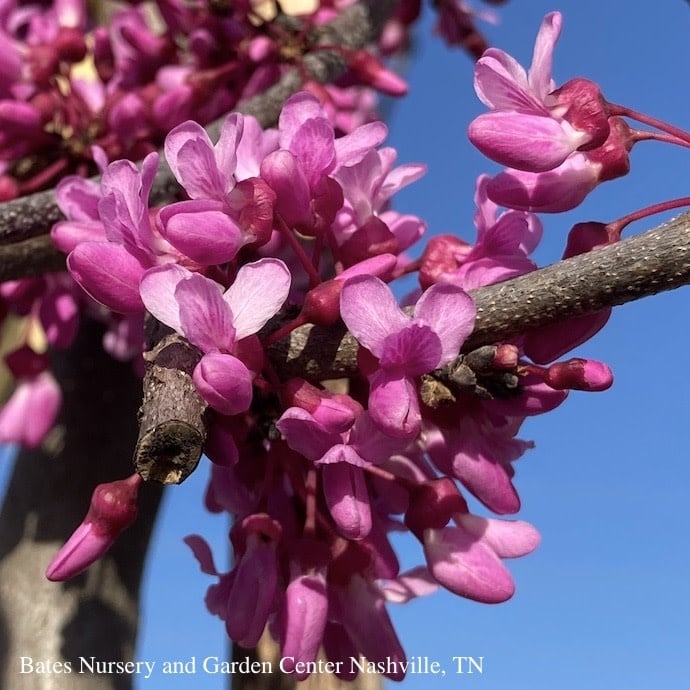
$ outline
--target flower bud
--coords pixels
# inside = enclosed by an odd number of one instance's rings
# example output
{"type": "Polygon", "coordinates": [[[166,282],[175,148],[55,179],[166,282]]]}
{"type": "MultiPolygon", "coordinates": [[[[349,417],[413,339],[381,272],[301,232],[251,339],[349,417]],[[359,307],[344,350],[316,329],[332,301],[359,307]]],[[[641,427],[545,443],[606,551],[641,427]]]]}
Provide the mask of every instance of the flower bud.
{"type": "Polygon", "coordinates": [[[558,390],[569,389],[589,391],[602,391],[607,389],[613,384],[613,375],[610,369],[605,363],[581,358],[574,358],[568,361],[555,363],[549,367],[544,381],[551,387],[558,390]]]}
{"type": "Polygon", "coordinates": [[[467,512],[467,505],[458,490],[456,484],[450,479],[446,477],[438,479],[430,480],[420,484],[411,491],[409,507],[405,515],[404,523],[422,542],[425,529],[441,529],[447,524],[453,514],[467,512]]]}
{"type": "Polygon", "coordinates": [[[472,248],[470,244],[459,238],[449,234],[444,234],[430,238],[423,253],[419,274],[421,288],[426,289],[438,281],[445,274],[451,273],[459,268],[463,260],[470,252],[472,248]]]}
{"type": "Polygon", "coordinates": [[[550,95],[549,100],[555,99],[555,105],[550,106],[551,111],[568,122],[577,131],[586,133],[589,137],[589,141],[579,147],[580,152],[599,147],[604,143],[609,135],[610,130],[608,118],[608,108],[599,88],[595,83],[583,78],[574,78],[555,91],[550,95]]]}
{"type": "Polygon", "coordinates": [[[135,521],[137,513],[137,494],[141,479],[136,473],[127,479],[98,485],[93,493],[89,510],[84,520],[52,560],[46,571],[46,577],[52,581],[63,581],[76,576],[105,554],[118,536],[135,521]]]}

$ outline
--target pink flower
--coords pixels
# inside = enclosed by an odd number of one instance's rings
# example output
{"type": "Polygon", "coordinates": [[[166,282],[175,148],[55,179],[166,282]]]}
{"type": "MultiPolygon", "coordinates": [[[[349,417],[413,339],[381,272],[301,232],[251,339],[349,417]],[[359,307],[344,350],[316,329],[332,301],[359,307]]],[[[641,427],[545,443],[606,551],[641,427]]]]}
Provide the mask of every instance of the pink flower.
{"type": "Polygon", "coordinates": [[[511,576],[500,559],[526,555],[536,548],[540,540],[537,532],[530,524],[520,521],[510,521],[482,518],[469,513],[465,502],[450,479],[443,478],[422,483],[411,495],[409,508],[405,516],[405,523],[423,544],[428,569],[435,580],[455,594],[484,603],[498,603],[508,599],[514,594],[514,584],[511,576]],[[451,518],[456,526],[446,525],[451,518]]]}
{"type": "Polygon", "coordinates": [[[531,68],[526,72],[511,56],[495,48],[488,49],[478,61],[475,70],[475,89],[479,98],[493,111],[476,118],[469,126],[469,138],[476,147],[489,158],[512,168],[535,173],[551,170],[562,164],[573,152],[600,146],[609,134],[607,106],[595,85],[585,80],[575,80],[555,93],[551,72],[553,50],[560,34],[562,18],[559,12],[552,12],[544,18],[536,40],[531,68]]]}
{"type": "Polygon", "coordinates": [[[453,285],[436,284],[425,292],[415,306],[413,316],[409,317],[399,307],[389,287],[379,279],[372,276],[357,276],[347,281],[341,292],[341,315],[346,325],[361,345],[369,350],[379,361],[379,369],[370,375],[369,411],[374,421],[386,434],[409,439],[420,432],[421,418],[415,378],[448,363],[458,355],[462,344],[471,332],[474,324],[475,310],[472,300],[463,290],[453,285]]]}
{"type": "Polygon", "coordinates": [[[204,353],[193,373],[194,382],[203,398],[215,409],[223,414],[232,415],[248,409],[252,395],[252,382],[254,375],[237,355],[236,345],[242,340],[257,333],[280,308],[287,297],[290,283],[290,273],[281,260],[263,259],[241,267],[233,284],[224,292],[219,284],[199,274],[195,274],[178,265],[170,264],[149,270],[141,281],[140,289],[143,302],[150,313],[190,341],[204,353]]]}
{"type": "Polygon", "coordinates": [[[59,551],[48,566],[46,576],[50,581],[63,581],[76,576],[105,554],[120,534],[135,521],[137,513],[137,494],[141,479],[136,473],[127,479],[98,485],[94,491],[88,513],[81,524],[59,551]]]}
{"type": "MultiPolygon", "coordinates": [[[[72,226],[72,230],[84,229],[83,241],[79,241],[69,254],[67,264],[72,277],[94,299],[117,312],[128,313],[143,311],[144,307],[138,289],[139,281],[147,269],[159,264],[184,259],[158,233],[152,225],[149,216],[148,199],[158,163],[157,154],[152,153],[145,158],[140,172],[130,161],[121,160],[110,164],[103,174],[101,185],[101,197],[98,203],[98,212],[104,228],[105,238],[90,238],[89,234],[100,232],[89,220],[92,197],[88,187],[83,188],[85,205],[82,226],[72,226]]],[[[65,242],[73,245],[75,240],[67,238],[65,242]]]]}
{"type": "Polygon", "coordinates": [[[317,408],[320,419],[300,407],[292,407],[285,411],[276,424],[289,446],[321,467],[324,496],[332,516],[342,534],[351,539],[361,539],[367,536],[372,528],[372,519],[369,494],[363,469],[372,464],[380,463],[402,448],[405,442],[387,436],[379,431],[372,423],[368,413],[357,414],[353,407],[331,399],[328,411],[317,408]]]}

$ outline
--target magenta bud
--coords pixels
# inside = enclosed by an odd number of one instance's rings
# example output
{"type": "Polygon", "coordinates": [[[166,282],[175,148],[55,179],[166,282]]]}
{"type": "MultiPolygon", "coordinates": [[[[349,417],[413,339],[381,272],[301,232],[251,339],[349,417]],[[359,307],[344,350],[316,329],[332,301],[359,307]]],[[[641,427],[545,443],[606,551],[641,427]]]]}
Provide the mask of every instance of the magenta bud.
{"type": "Polygon", "coordinates": [[[558,390],[570,389],[596,392],[608,389],[613,384],[613,375],[611,369],[603,362],[578,358],[574,358],[567,361],[555,363],[549,367],[544,381],[551,387],[558,390]]]}
{"type": "Polygon", "coordinates": [[[629,172],[630,166],[629,153],[634,143],[632,131],[625,121],[619,117],[613,117],[609,119],[610,133],[606,141],[596,149],[589,151],[587,155],[591,162],[602,165],[598,175],[598,181],[603,182],[623,176],[629,172]]]}
{"type": "Polygon", "coordinates": [[[518,365],[519,357],[519,350],[515,345],[504,343],[497,346],[492,364],[495,369],[512,371],[518,365]]]}
{"type": "Polygon", "coordinates": [[[126,479],[98,485],[93,493],[89,510],[84,520],[54,557],[46,571],[46,577],[52,581],[63,581],[76,576],[105,554],[120,533],[133,523],[137,514],[137,498],[138,488],[141,482],[139,475],[134,474],[126,479]]]}
{"type": "Polygon", "coordinates": [[[404,523],[422,542],[423,534],[426,529],[440,529],[446,526],[452,515],[467,512],[467,505],[454,482],[447,477],[430,480],[420,484],[411,491],[408,510],[405,515],[404,523]]]}
{"type": "Polygon", "coordinates": [[[430,238],[424,251],[419,272],[419,280],[422,288],[426,289],[438,281],[441,276],[452,272],[458,269],[464,259],[472,249],[471,245],[457,237],[449,234],[444,234],[430,238]]]}
{"type": "Polygon", "coordinates": [[[564,259],[579,255],[600,246],[604,246],[613,243],[608,232],[608,226],[602,222],[589,221],[575,224],[570,230],[563,256],[564,259]]]}
{"type": "Polygon", "coordinates": [[[319,284],[307,292],[305,296],[303,307],[300,315],[306,322],[326,326],[334,324],[340,317],[340,295],[343,285],[342,281],[332,279],[319,284]]]}
{"type": "Polygon", "coordinates": [[[408,91],[408,85],[406,81],[383,65],[379,60],[366,50],[360,50],[351,54],[348,60],[348,67],[359,80],[390,96],[404,96],[408,91]]]}
{"type": "Polygon", "coordinates": [[[54,45],[60,60],[72,63],[77,63],[84,59],[87,52],[87,48],[83,33],[76,28],[66,27],[61,27],[55,40],[54,45]]]}
{"type": "Polygon", "coordinates": [[[588,142],[580,146],[579,150],[584,151],[596,148],[605,142],[610,132],[608,106],[599,88],[595,83],[583,78],[574,78],[552,93],[551,97],[555,98],[556,105],[551,107],[552,112],[566,120],[572,127],[578,131],[587,133],[590,138],[588,142]]]}

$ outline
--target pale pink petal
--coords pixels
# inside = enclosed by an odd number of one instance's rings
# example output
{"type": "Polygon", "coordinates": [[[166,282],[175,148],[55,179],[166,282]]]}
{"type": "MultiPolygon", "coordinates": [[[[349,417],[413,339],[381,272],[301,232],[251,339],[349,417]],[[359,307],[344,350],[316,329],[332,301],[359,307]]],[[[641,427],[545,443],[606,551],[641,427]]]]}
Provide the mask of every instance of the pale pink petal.
{"type": "Polygon", "coordinates": [[[311,416],[306,410],[296,407],[288,408],[276,423],[276,427],[285,438],[290,447],[312,461],[317,461],[322,458],[331,447],[342,442],[340,435],[328,431],[311,416]]]}
{"type": "Polygon", "coordinates": [[[498,603],[508,600],[514,593],[515,586],[510,574],[494,551],[485,543],[462,528],[447,527],[442,529],[429,529],[424,531],[424,550],[429,569],[436,580],[443,586],[457,595],[485,603],[498,603]]]}
{"type": "Polygon", "coordinates": [[[447,363],[457,356],[462,345],[472,332],[476,313],[476,309],[473,300],[461,289],[451,284],[435,284],[426,290],[415,306],[414,318],[429,325],[440,338],[442,350],[439,366],[447,363]]]}
{"type": "Polygon", "coordinates": [[[504,520],[480,517],[469,513],[454,515],[459,526],[484,542],[501,558],[515,558],[528,554],[536,549],[541,539],[537,530],[529,523],[517,520],[504,520]]]}
{"type": "Polygon", "coordinates": [[[361,345],[367,348],[377,357],[381,356],[386,336],[408,326],[411,320],[399,307],[389,287],[379,279],[373,276],[362,275],[351,278],[344,285],[340,296],[341,315],[346,325],[361,345]]]}
{"type": "Polygon", "coordinates": [[[244,135],[245,119],[243,115],[239,113],[232,113],[225,118],[223,123],[218,141],[215,147],[215,157],[217,167],[223,176],[231,181],[237,165],[237,161],[238,147],[244,135]]]}
{"type": "Polygon", "coordinates": [[[297,159],[311,186],[315,186],[322,176],[329,173],[333,168],[335,160],[334,135],[332,126],[326,118],[310,119],[303,123],[294,136],[290,146],[290,151],[297,159]]]}
{"type": "Polygon", "coordinates": [[[142,311],[144,307],[138,290],[139,282],[146,268],[120,244],[101,242],[85,242],[78,245],[70,254],[67,260],[69,272],[79,285],[92,297],[97,301],[116,312],[127,313],[142,311]]]}
{"type": "Polygon", "coordinates": [[[388,131],[386,125],[382,122],[377,121],[362,125],[352,132],[341,137],[335,140],[335,146],[338,166],[351,166],[357,164],[369,151],[377,146],[386,138],[388,131]]]}
{"type": "Polygon", "coordinates": [[[475,91],[482,102],[490,108],[497,110],[515,111],[548,114],[546,107],[530,90],[524,69],[510,56],[498,49],[489,48],[477,62],[475,68],[474,83],[475,91]]]}
{"type": "Polygon", "coordinates": [[[231,415],[246,411],[250,407],[252,396],[252,376],[243,363],[234,356],[220,353],[211,353],[203,356],[195,368],[192,377],[196,387],[200,394],[209,405],[222,414],[231,415]]]}
{"type": "Polygon", "coordinates": [[[306,121],[312,119],[327,119],[321,103],[316,97],[305,91],[301,91],[290,97],[285,103],[282,109],[279,117],[280,147],[283,149],[291,149],[291,144],[296,134],[306,121]]]}
{"type": "Polygon", "coordinates": [[[422,566],[417,566],[393,579],[387,581],[381,585],[381,590],[387,601],[403,604],[408,602],[417,597],[424,596],[433,593],[439,589],[439,583],[435,580],[426,567],[422,566]]]}
{"type": "Polygon", "coordinates": [[[139,287],[140,294],[147,311],[160,321],[174,330],[179,334],[183,334],[180,318],[179,305],[175,296],[175,290],[180,282],[189,278],[193,275],[190,271],[176,264],[167,264],[152,268],[146,271],[140,282],[139,287]]]}
{"type": "Polygon", "coordinates": [[[370,463],[378,464],[387,460],[395,454],[403,450],[406,445],[407,441],[392,437],[382,433],[374,423],[369,412],[364,412],[357,419],[350,433],[349,444],[359,455],[370,463]]]}
{"type": "Polygon", "coordinates": [[[528,79],[530,86],[537,97],[542,101],[553,90],[552,65],[553,51],[560,35],[562,24],[562,15],[558,12],[551,12],[545,16],[542,22],[536,39],[532,61],[528,74],[528,79]]]}
{"type": "Polygon", "coordinates": [[[235,280],[223,297],[232,310],[233,322],[238,340],[258,332],[281,308],[288,296],[292,276],[282,260],[266,258],[243,266],[238,272],[235,280]]]}
{"type": "Polygon", "coordinates": [[[166,159],[176,178],[185,189],[191,199],[210,198],[222,200],[226,191],[226,181],[219,169],[214,155],[213,146],[206,132],[197,122],[187,121],[174,128],[166,137],[164,149],[166,159]]]}
{"type": "Polygon", "coordinates": [[[180,323],[183,335],[193,344],[204,352],[216,351],[229,352],[233,349],[236,339],[233,312],[223,297],[222,288],[219,284],[199,274],[191,273],[188,277],[177,284],[174,295],[179,307],[180,323]]]}

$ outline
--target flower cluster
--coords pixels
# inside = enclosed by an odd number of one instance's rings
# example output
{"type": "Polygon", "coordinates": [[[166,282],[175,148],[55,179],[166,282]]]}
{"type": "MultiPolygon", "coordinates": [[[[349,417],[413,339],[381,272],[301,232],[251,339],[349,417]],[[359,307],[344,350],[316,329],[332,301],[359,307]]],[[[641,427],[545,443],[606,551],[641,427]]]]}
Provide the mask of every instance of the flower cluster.
{"type": "MultiPolygon", "coordinates": [[[[394,194],[424,174],[423,164],[396,164],[397,151],[384,145],[386,126],[370,117],[370,101],[353,97],[353,84],[401,94],[406,86],[369,53],[341,49],[349,70],[340,89],[309,84],[285,103],[275,129],[263,129],[254,117],[230,112],[213,139],[202,125],[278,80],[285,69],[286,29],[262,16],[256,3],[192,3],[158,0],[162,31],[152,28],[137,2],[116,13],[109,28],[97,27],[85,41],[85,10],[79,0],[62,0],[49,9],[6,2],[0,15],[4,62],[0,72],[0,120],[7,120],[0,139],[1,193],[10,196],[80,167],[72,162],[32,171],[15,163],[22,157],[37,159],[53,135],[75,146],[73,131],[86,132],[79,149],[102,173],[99,183],[76,176],[62,177],[55,194],[66,219],[52,227],[52,240],[67,256],[68,273],[0,285],[0,308],[18,322],[16,337],[3,359],[18,385],[0,412],[0,440],[38,446],[53,425],[61,394],[50,372],[49,349],[70,346],[82,312],[99,317],[109,326],[103,343],[116,358],[134,358],[143,371],[144,323],[156,320],[159,336],[190,345],[195,357],[188,384],[203,409],[205,453],[212,465],[205,506],[231,516],[232,569],[218,570],[210,546],[197,534],[185,539],[204,572],[214,578],[205,601],[235,642],[251,648],[268,629],[301,680],[321,648],[332,662],[361,654],[400,681],[404,653],[385,607],[443,588],[474,601],[497,604],[512,597],[516,585],[503,560],[526,555],[538,546],[539,533],[525,521],[474,514],[515,515],[522,507],[514,481],[517,461],[533,444],[518,437],[524,420],[559,407],[571,390],[602,391],[612,384],[611,370],[601,362],[580,358],[560,359],[603,327],[610,311],[571,319],[472,350],[467,343],[478,317],[471,291],[536,270],[533,254],[545,230],[534,212],[573,208],[600,182],[628,172],[631,145],[651,135],[634,131],[622,118],[634,113],[604,100],[594,83],[577,78],[557,89],[551,77],[552,53],[561,29],[561,14],[552,13],[543,20],[529,71],[500,49],[487,49],[477,63],[475,86],[489,110],[469,125],[472,143],[509,170],[476,180],[475,243],[438,233],[414,254],[427,229],[422,218],[392,210],[394,194]],[[320,362],[317,368],[290,374],[277,350],[308,331],[310,344],[330,328],[346,329],[356,343],[346,363],[320,362]],[[182,191],[170,204],[152,203],[151,192],[160,161],[159,146],[182,191]],[[389,534],[406,530],[419,543],[421,565],[402,573],[389,534]],[[397,280],[417,275],[417,288],[401,298],[397,280]]],[[[96,487],[89,513],[47,569],[51,580],[69,579],[100,558],[136,517],[136,493],[143,479],[135,475],[96,487]]],[[[628,218],[612,223],[578,223],[569,233],[564,258],[616,242],[628,218]]],[[[449,42],[480,45],[465,3],[439,0],[439,31],[449,42]]],[[[419,1],[401,2],[381,38],[382,55],[404,46],[406,29],[419,13],[419,1]]],[[[305,18],[306,27],[328,21],[352,3],[317,2],[305,18]]],[[[679,130],[666,130],[667,139],[681,140],[679,130]]]]}
{"type": "MultiPolygon", "coordinates": [[[[145,310],[200,351],[191,379],[210,412],[206,453],[214,465],[205,504],[212,511],[230,513],[235,566],[227,573],[216,569],[209,545],[197,534],[187,539],[204,572],[219,579],[207,592],[207,608],[224,621],[229,636],[243,646],[254,646],[267,625],[300,677],[321,646],[332,661],[361,653],[372,662],[405,657],[384,605],[444,587],[461,596],[490,604],[507,600],[515,586],[502,560],[530,553],[540,538],[528,523],[474,515],[461,491],[465,490],[498,515],[517,513],[521,503],[512,482],[514,462],[531,444],[516,438],[523,419],[559,406],[569,389],[600,390],[612,383],[607,366],[580,359],[537,365],[525,360],[522,339],[460,355],[475,322],[475,305],[466,290],[535,270],[530,254],[541,238],[542,224],[529,211],[500,211],[487,195],[487,177],[477,183],[477,240],[474,247],[447,235],[434,238],[417,261],[405,254],[425,233],[424,221],[389,208],[394,192],[423,175],[423,165],[395,165],[395,151],[381,146],[387,132],[382,122],[367,123],[340,137],[316,97],[303,91],[286,101],[276,130],[262,130],[253,118],[232,113],[225,121],[216,143],[194,122],[180,123],[165,139],[164,154],[187,198],[165,206],[149,209],[148,196],[158,157],[150,153],[139,168],[124,160],[106,166],[99,186],[69,177],[58,186],[58,198],[68,219],[54,226],[53,239],[67,254],[71,277],[97,302],[128,319],[141,319],[145,310]],[[284,377],[272,362],[270,346],[306,324],[331,325],[341,320],[360,344],[356,362],[340,381],[284,377]],[[406,528],[419,541],[425,564],[403,574],[387,535],[406,528]],[[420,287],[400,307],[390,285],[409,272],[419,271],[420,287]]],[[[121,530],[120,510],[115,508],[110,529],[106,510],[90,516],[55,558],[48,575],[59,580],[80,571],[121,530]]]]}

